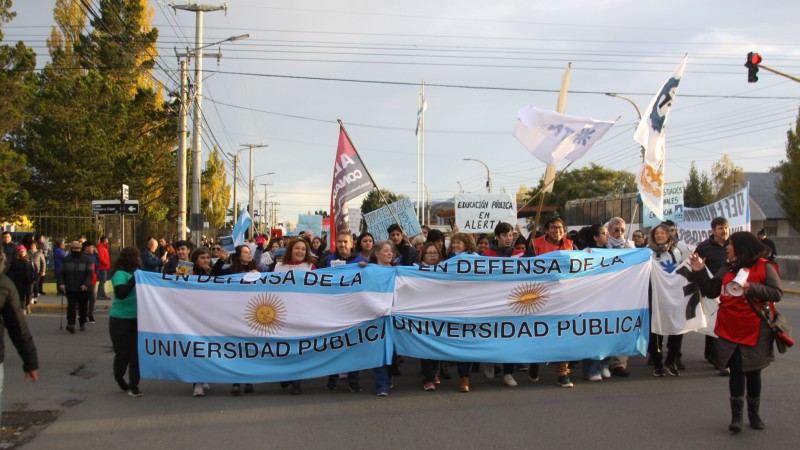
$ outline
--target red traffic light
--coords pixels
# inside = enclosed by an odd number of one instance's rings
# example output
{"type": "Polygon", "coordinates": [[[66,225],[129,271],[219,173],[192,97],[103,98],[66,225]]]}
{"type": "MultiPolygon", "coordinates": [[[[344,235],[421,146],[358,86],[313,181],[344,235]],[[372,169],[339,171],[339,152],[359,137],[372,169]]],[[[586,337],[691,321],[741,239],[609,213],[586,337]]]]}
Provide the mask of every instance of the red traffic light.
{"type": "Polygon", "coordinates": [[[757,53],[752,53],[752,52],[748,54],[748,59],[749,63],[753,65],[757,65],[761,63],[762,61],[762,57],[757,53]]]}

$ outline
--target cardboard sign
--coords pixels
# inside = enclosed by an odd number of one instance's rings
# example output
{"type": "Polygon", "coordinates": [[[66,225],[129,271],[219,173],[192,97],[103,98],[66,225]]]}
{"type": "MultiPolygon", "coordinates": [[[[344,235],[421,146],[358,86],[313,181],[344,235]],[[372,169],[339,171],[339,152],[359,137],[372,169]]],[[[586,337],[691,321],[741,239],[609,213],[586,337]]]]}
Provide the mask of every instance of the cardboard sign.
{"type": "Polygon", "coordinates": [[[517,222],[517,207],[515,197],[510,194],[498,193],[456,194],[455,199],[455,219],[461,233],[492,233],[497,225],[503,221],[514,226],[517,222]]]}

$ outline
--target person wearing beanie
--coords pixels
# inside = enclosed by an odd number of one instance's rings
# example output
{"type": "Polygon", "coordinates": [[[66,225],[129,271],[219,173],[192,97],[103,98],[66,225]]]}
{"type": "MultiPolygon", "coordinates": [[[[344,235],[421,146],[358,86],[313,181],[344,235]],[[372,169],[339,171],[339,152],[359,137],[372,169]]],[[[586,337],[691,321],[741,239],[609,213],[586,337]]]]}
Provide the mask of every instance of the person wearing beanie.
{"type": "Polygon", "coordinates": [[[89,291],[93,277],[92,262],[89,257],[82,252],[82,244],[78,241],[73,241],[70,245],[70,252],[63,260],[62,267],[57,279],[58,291],[67,297],[67,331],[73,334],[75,333],[76,313],[76,308],[81,331],[85,331],[85,325],[87,321],[87,315],[89,296],[89,291]]]}

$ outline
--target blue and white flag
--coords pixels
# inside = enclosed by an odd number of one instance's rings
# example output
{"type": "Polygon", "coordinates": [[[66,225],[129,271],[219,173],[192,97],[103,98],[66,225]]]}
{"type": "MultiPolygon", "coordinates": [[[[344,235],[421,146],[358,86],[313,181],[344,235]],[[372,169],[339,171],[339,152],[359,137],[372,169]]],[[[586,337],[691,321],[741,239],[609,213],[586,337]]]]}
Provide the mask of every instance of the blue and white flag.
{"type": "Polygon", "coordinates": [[[617,121],[599,121],[588,117],[572,116],[552,111],[543,110],[532,106],[528,106],[520,109],[517,115],[518,121],[513,133],[515,137],[534,157],[549,165],[556,166],[565,158],[575,161],[581,157],[597,142],[598,142],[617,121]]]}
{"type": "Polygon", "coordinates": [[[579,360],[585,358],[598,359],[613,355],[646,354],[649,331],[647,289],[650,276],[650,249],[613,250],[596,249],[591,252],[555,252],[533,258],[489,258],[472,255],[450,260],[433,267],[399,267],[396,280],[395,303],[392,314],[392,330],[397,353],[414,357],[451,361],[546,362],[579,360]]]}
{"type": "Polygon", "coordinates": [[[651,271],[652,303],[652,317],[651,324],[653,333],[666,336],[683,334],[692,331],[700,331],[708,327],[709,323],[715,323],[715,316],[710,316],[711,313],[716,313],[716,309],[710,311],[704,307],[699,289],[693,280],[692,271],[687,257],[681,264],[668,263],[653,261],[653,267],[651,271]]]}
{"type": "Polygon", "coordinates": [[[688,57],[688,53],[672,76],[664,83],[659,91],[651,101],[644,113],[634,135],[634,140],[640,144],[646,150],[643,164],[636,181],[643,202],[660,220],[664,220],[663,213],[663,188],[665,180],[666,149],[665,138],[665,128],[670,110],[677,92],[679,83],[682,78],[688,57]]]}
{"type": "Polygon", "coordinates": [[[136,271],[140,369],[142,377],[192,382],[198,381],[227,383],[283,381],[317,377],[381,366],[391,362],[392,344],[387,328],[394,290],[394,269],[370,265],[361,269],[356,264],[316,271],[296,271],[218,276],[174,276],[136,271]]]}
{"type": "Polygon", "coordinates": [[[248,209],[243,209],[233,228],[232,235],[235,246],[241,245],[245,243],[244,234],[249,229],[252,219],[247,210],[248,209]]]}

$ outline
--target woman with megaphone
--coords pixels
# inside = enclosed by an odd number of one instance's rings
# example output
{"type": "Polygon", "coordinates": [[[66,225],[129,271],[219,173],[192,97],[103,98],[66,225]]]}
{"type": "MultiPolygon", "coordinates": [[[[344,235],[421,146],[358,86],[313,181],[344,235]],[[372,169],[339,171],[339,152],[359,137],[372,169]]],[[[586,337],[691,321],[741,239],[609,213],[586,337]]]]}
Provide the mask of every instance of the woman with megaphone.
{"type": "Polygon", "coordinates": [[[703,295],[709,298],[719,297],[720,303],[715,330],[719,338],[717,349],[720,368],[730,367],[729,385],[732,419],[728,429],[736,434],[742,429],[745,390],[747,394],[749,424],[752,429],[760,430],[766,428],[759,415],[761,384],[761,370],[774,361],[773,346],[773,333],[769,325],[756,311],[764,307],[771,310],[771,303],[780,301],[782,294],[781,282],[775,265],[764,258],[765,248],[755,235],[749,232],[732,233],[726,244],[728,260],[718,273],[708,276],[704,259],[695,253],[689,259],[695,278],[703,295]]]}

